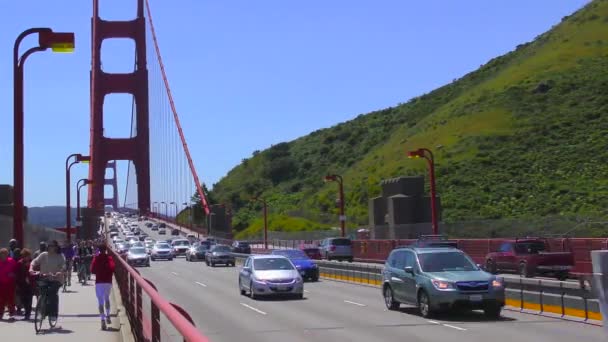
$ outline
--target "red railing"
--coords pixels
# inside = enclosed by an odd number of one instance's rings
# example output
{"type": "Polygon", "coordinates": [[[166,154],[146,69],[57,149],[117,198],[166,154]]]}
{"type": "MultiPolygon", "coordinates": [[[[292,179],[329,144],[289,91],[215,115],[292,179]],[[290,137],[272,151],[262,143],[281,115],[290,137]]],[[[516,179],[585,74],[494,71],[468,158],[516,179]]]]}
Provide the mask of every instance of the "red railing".
{"type": "Polygon", "coordinates": [[[130,322],[132,331],[136,341],[148,341],[157,342],[163,340],[162,336],[166,336],[168,341],[170,335],[176,333],[182,336],[184,341],[195,342],[205,342],[210,341],[196,329],[192,319],[185,310],[176,304],[168,302],[160,295],[151,281],[141,276],[137,270],[128,265],[124,259],[113,250],[108,249],[116,262],[115,276],[118,284],[125,309],[130,322]],[[144,293],[149,299],[149,309],[144,301],[144,293]],[[162,321],[170,325],[162,326],[161,319],[161,314],[167,319],[162,321]],[[147,310],[149,315],[145,314],[147,310]]]}

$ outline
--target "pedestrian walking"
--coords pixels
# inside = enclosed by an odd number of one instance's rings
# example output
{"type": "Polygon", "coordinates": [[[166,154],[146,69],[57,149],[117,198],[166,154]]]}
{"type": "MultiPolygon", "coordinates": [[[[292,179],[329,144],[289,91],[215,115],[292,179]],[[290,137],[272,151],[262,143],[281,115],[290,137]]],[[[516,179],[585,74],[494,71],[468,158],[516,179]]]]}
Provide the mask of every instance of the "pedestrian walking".
{"type": "Polygon", "coordinates": [[[32,259],[36,259],[40,254],[47,251],[48,247],[47,243],[45,241],[41,241],[39,245],[39,249],[36,251],[35,251],[33,256],[32,259]]]}
{"type": "Polygon", "coordinates": [[[95,274],[96,288],[96,295],[98,303],[98,309],[100,314],[101,324],[101,329],[106,331],[107,324],[111,324],[111,319],[110,315],[111,311],[109,298],[112,286],[112,279],[115,267],[113,257],[107,254],[107,248],[105,244],[99,244],[98,248],[99,254],[95,256],[91,264],[91,273],[95,274]]]}
{"type": "Polygon", "coordinates": [[[30,320],[32,308],[32,301],[34,294],[35,284],[34,280],[29,271],[32,258],[31,250],[24,248],[21,253],[21,259],[18,261],[16,274],[17,296],[19,298],[24,309],[24,320],[30,320]]]}
{"type": "Polygon", "coordinates": [[[11,239],[9,242],[9,257],[15,259],[15,250],[18,249],[18,241],[15,239],[11,239]]]}
{"type": "Polygon", "coordinates": [[[9,257],[9,250],[3,247],[0,251],[0,321],[3,317],[5,308],[7,308],[9,313],[9,319],[14,321],[15,309],[16,267],[16,263],[13,259],[9,257]]]}

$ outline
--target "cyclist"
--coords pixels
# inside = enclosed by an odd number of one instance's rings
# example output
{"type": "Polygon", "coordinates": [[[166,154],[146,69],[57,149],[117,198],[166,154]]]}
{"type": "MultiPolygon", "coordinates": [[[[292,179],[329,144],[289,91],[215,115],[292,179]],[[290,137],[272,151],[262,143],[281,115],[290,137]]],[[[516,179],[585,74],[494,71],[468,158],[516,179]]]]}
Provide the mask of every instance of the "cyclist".
{"type": "Polygon", "coordinates": [[[55,239],[48,246],[47,252],[43,252],[31,262],[30,271],[33,275],[42,277],[38,280],[45,283],[48,287],[48,292],[47,294],[49,302],[48,313],[52,320],[57,321],[59,300],[58,292],[64,279],[65,265],[66,265],[65,258],[61,252],[59,244],[55,239]]]}
{"type": "Polygon", "coordinates": [[[79,266],[78,269],[78,279],[83,285],[87,284],[89,270],[93,252],[92,249],[87,246],[86,242],[82,241],[79,248],[77,253],[79,266]]]}
{"type": "Polygon", "coordinates": [[[74,250],[71,244],[66,240],[62,248],[62,253],[66,260],[66,282],[64,282],[64,285],[71,286],[71,282],[72,266],[74,255],[74,250]]]}
{"type": "Polygon", "coordinates": [[[107,325],[105,324],[111,324],[110,312],[111,312],[109,296],[112,286],[112,278],[115,267],[113,257],[107,254],[107,246],[103,243],[98,244],[98,250],[99,254],[94,257],[91,266],[91,272],[97,276],[95,277],[96,283],[96,294],[98,302],[98,308],[101,320],[101,329],[106,331],[107,325]],[[105,306],[105,313],[104,310],[104,304],[105,306]]]}

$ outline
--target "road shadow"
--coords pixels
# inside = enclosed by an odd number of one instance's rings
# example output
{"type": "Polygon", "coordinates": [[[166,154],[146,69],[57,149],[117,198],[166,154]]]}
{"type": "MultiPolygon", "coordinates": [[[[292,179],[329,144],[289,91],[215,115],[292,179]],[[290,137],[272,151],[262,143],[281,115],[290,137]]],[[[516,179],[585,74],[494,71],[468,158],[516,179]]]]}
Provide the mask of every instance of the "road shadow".
{"type": "MultiPolygon", "coordinates": [[[[466,323],[485,323],[508,322],[518,321],[516,318],[502,316],[497,319],[488,317],[481,311],[459,310],[455,311],[439,312],[433,315],[432,319],[440,321],[457,323],[455,322],[466,323]]],[[[398,311],[404,314],[412,315],[421,317],[418,308],[410,306],[402,307],[398,311]]]]}
{"type": "Polygon", "coordinates": [[[119,328],[109,327],[107,327],[105,331],[108,332],[119,332],[120,330],[119,328]]]}
{"type": "Polygon", "coordinates": [[[309,299],[306,297],[301,298],[301,299],[294,296],[284,295],[281,296],[268,296],[256,297],[255,301],[266,302],[273,302],[294,301],[304,301],[309,299]]]}
{"type": "Polygon", "coordinates": [[[55,328],[44,330],[39,333],[39,334],[43,335],[56,334],[71,334],[75,332],[73,330],[65,329],[62,327],[55,327],[55,328]]]}

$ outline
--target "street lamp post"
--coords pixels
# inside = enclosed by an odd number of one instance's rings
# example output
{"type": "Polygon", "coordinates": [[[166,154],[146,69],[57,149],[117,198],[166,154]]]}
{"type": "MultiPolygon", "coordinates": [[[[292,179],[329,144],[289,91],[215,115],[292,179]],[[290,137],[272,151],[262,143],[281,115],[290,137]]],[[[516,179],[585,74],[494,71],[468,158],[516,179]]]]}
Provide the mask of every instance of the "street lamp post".
{"type": "Polygon", "coordinates": [[[429,170],[430,189],[431,195],[431,202],[432,224],[433,234],[437,235],[439,230],[438,227],[438,218],[436,204],[436,194],[435,179],[434,162],[434,158],[433,154],[429,149],[425,148],[420,148],[420,149],[413,151],[408,152],[408,158],[422,158],[426,159],[428,164],[429,170]]]}
{"type": "Polygon", "coordinates": [[[153,212],[155,217],[158,218],[158,202],[153,202],[153,212]]]}
{"type": "Polygon", "coordinates": [[[165,220],[169,219],[168,218],[168,205],[167,203],[163,201],[164,202],[160,202],[160,203],[165,205],[165,220]]]}
{"type": "Polygon", "coordinates": [[[80,210],[81,212],[80,201],[80,192],[81,188],[87,185],[92,184],[94,183],[88,179],[84,178],[80,179],[77,183],[77,212],[76,214],[77,226],[80,221],[81,223],[81,215],[80,210]]]}
{"type": "Polygon", "coordinates": [[[32,28],[22,32],[15,40],[13,52],[14,94],[14,172],[14,191],[13,234],[17,241],[25,247],[23,230],[24,212],[24,114],[23,96],[24,90],[23,78],[25,61],[33,53],[46,50],[50,48],[55,52],[71,52],[74,48],[74,33],[62,33],[54,32],[49,28],[32,28]],[[24,38],[34,33],[38,33],[39,41],[39,45],[29,49],[19,57],[19,47],[24,38]]]}
{"type": "Polygon", "coordinates": [[[345,229],[346,231],[345,223],[346,219],[345,212],[344,195],[343,184],[343,178],[339,175],[333,174],[335,175],[327,175],[324,179],[326,182],[333,181],[337,182],[339,186],[339,203],[340,217],[339,217],[341,229],[341,237],[345,237],[345,229]]]}
{"type": "Polygon", "coordinates": [[[181,233],[182,230],[182,228],[181,226],[178,222],[177,218],[178,210],[178,206],[176,202],[171,202],[168,204],[171,204],[175,206],[175,215],[174,220],[176,225],[179,227],[181,233]]]}
{"type": "Polygon", "coordinates": [[[71,198],[70,200],[71,194],[71,187],[70,170],[73,165],[82,162],[87,164],[90,160],[90,156],[84,156],[81,154],[70,154],[66,159],[66,220],[67,238],[68,242],[71,242],[71,198]],[[70,163],[69,161],[75,156],[75,160],[70,163]]]}
{"type": "Polygon", "coordinates": [[[267,215],[268,217],[267,210],[267,202],[264,198],[260,198],[256,197],[252,200],[261,202],[263,205],[263,210],[264,230],[264,238],[263,236],[264,242],[264,249],[267,250],[268,248],[268,224],[267,215]]]}

